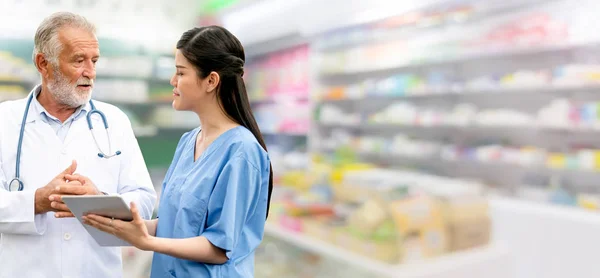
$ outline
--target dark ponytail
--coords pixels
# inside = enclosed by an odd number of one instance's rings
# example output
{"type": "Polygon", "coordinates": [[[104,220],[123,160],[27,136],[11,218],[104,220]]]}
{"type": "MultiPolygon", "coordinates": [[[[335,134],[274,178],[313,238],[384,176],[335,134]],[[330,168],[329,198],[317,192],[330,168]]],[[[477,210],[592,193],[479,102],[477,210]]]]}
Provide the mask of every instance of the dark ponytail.
{"type": "MultiPolygon", "coordinates": [[[[248,97],[245,84],[243,79],[245,58],[243,46],[236,37],[223,27],[215,26],[194,28],[184,33],[178,42],[177,47],[190,63],[196,67],[200,78],[205,78],[213,71],[218,73],[220,77],[220,82],[217,89],[219,102],[226,115],[234,121],[248,129],[254,136],[261,146],[267,151],[266,144],[254,117],[248,97]]],[[[273,176],[272,165],[270,165],[269,178],[268,199],[266,216],[268,217],[273,186],[273,176]]]]}

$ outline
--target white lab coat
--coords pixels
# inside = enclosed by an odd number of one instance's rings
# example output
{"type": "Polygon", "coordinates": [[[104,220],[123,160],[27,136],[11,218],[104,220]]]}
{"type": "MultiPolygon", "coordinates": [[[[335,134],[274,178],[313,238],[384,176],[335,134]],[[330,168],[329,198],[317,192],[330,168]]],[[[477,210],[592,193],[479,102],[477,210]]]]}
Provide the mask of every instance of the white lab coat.
{"type": "MultiPolygon", "coordinates": [[[[16,153],[20,127],[27,99],[0,103],[0,278],[25,277],[29,278],[46,277],[122,277],[121,247],[100,247],[75,218],[57,219],[52,212],[42,215],[34,215],[34,193],[37,188],[45,186],[50,180],[69,166],[72,160],[76,160],[78,165],[76,173],[89,177],[101,191],[111,194],[120,194],[126,202],[135,201],[143,217],[147,220],[151,217],[156,200],[156,193],[129,121],[126,115],[117,107],[94,100],[95,107],[105,114],[109,124],[113,150],[120,150],[123,154],[109,159],[102,159],[97,156],[98,152],[84,116],[73,122],[64,143],[59,140],[54,131],[49,125],[40,120],[40,115],[29,111],[27,120],[22,148],[21,164],[21,178],[24,183],[24,192],[8,192],[8,184],[15,176],[16,153]]],[[[103,151],[108,152],[107,138],[102,121],[95,114],[92,119],[97,140],[103,151]]]]}

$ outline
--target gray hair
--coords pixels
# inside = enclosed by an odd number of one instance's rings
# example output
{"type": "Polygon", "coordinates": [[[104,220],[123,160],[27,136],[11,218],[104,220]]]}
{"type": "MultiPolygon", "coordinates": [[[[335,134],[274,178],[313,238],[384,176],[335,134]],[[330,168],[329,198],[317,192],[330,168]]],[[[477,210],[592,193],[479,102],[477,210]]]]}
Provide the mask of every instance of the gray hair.
{"type": "Polygon", "coordinates": [[[36,54],[40,53],[44,54],[46,59],[54,66],[58,66],[58,58],[59,54],[62,49],[62,45],[58,36],[58,31],[63,27],[71,27],[80,28],[94,34],[97,32],[95,26],[84,17],[79,15],[68,12],[57,12],[44,19],[38,28],[35,35],[34,42],[34,48],[32,58],[35,65],[36,54]]]}

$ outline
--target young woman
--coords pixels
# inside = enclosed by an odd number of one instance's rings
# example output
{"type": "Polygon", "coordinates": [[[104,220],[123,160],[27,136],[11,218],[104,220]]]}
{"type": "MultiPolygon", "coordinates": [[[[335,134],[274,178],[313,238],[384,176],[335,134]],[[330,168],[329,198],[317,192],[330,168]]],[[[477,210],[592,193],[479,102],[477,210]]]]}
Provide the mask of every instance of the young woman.
{"type": "Polygon", "coordinates": [[[199,116],[201,126],[183,135],[178,145],[171,165],[165,177],[159,208],[158,219],[147,221],[142,220],[135,205],[131,204],[134,221],[126,222],[90,214],[83,219],[88,224],[108,233],[112,233],[140,249],[154,251],[151,277],[254,277],[254,250],[262,241],[272,188],[272,172],[264,141],[252,113],[243,80],[245,56],[242,45],[232,34],[222,27],[210,26],[190,30],[184,33],[177,44],[176,60],[176,74],[171,80],[174,96],[173,107],[177,110],[193,111],[199,116]]]}

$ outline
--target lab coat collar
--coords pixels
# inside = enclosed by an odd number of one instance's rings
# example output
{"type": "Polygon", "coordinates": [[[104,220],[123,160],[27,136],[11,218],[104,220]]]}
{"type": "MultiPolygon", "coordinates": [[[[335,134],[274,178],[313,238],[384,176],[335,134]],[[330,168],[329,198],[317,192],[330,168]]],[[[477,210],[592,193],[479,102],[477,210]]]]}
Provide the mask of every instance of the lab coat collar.
{"type": "MultiPolygon", "coordinates": [[[[42,113],[45,111],[39,111],[36,107],[32,100],[27,116],[26,123],[30,123],[38,120],[42,120],[42,113]]],[[[25,106],[30,96],[33,95],[35,99],[40,92],[42,87],[41,84],[38,84],[27,96],[25,100],[25,106]]],[[[87,112],[91,110],[91,106],[89,102],[90,101],[86,102],[84,106],[79,109],[74,113],[79,114],[83,112],[87,112]]],[[[74,120],[76,120],[82,116],[78,114],[74,120]]]]}

